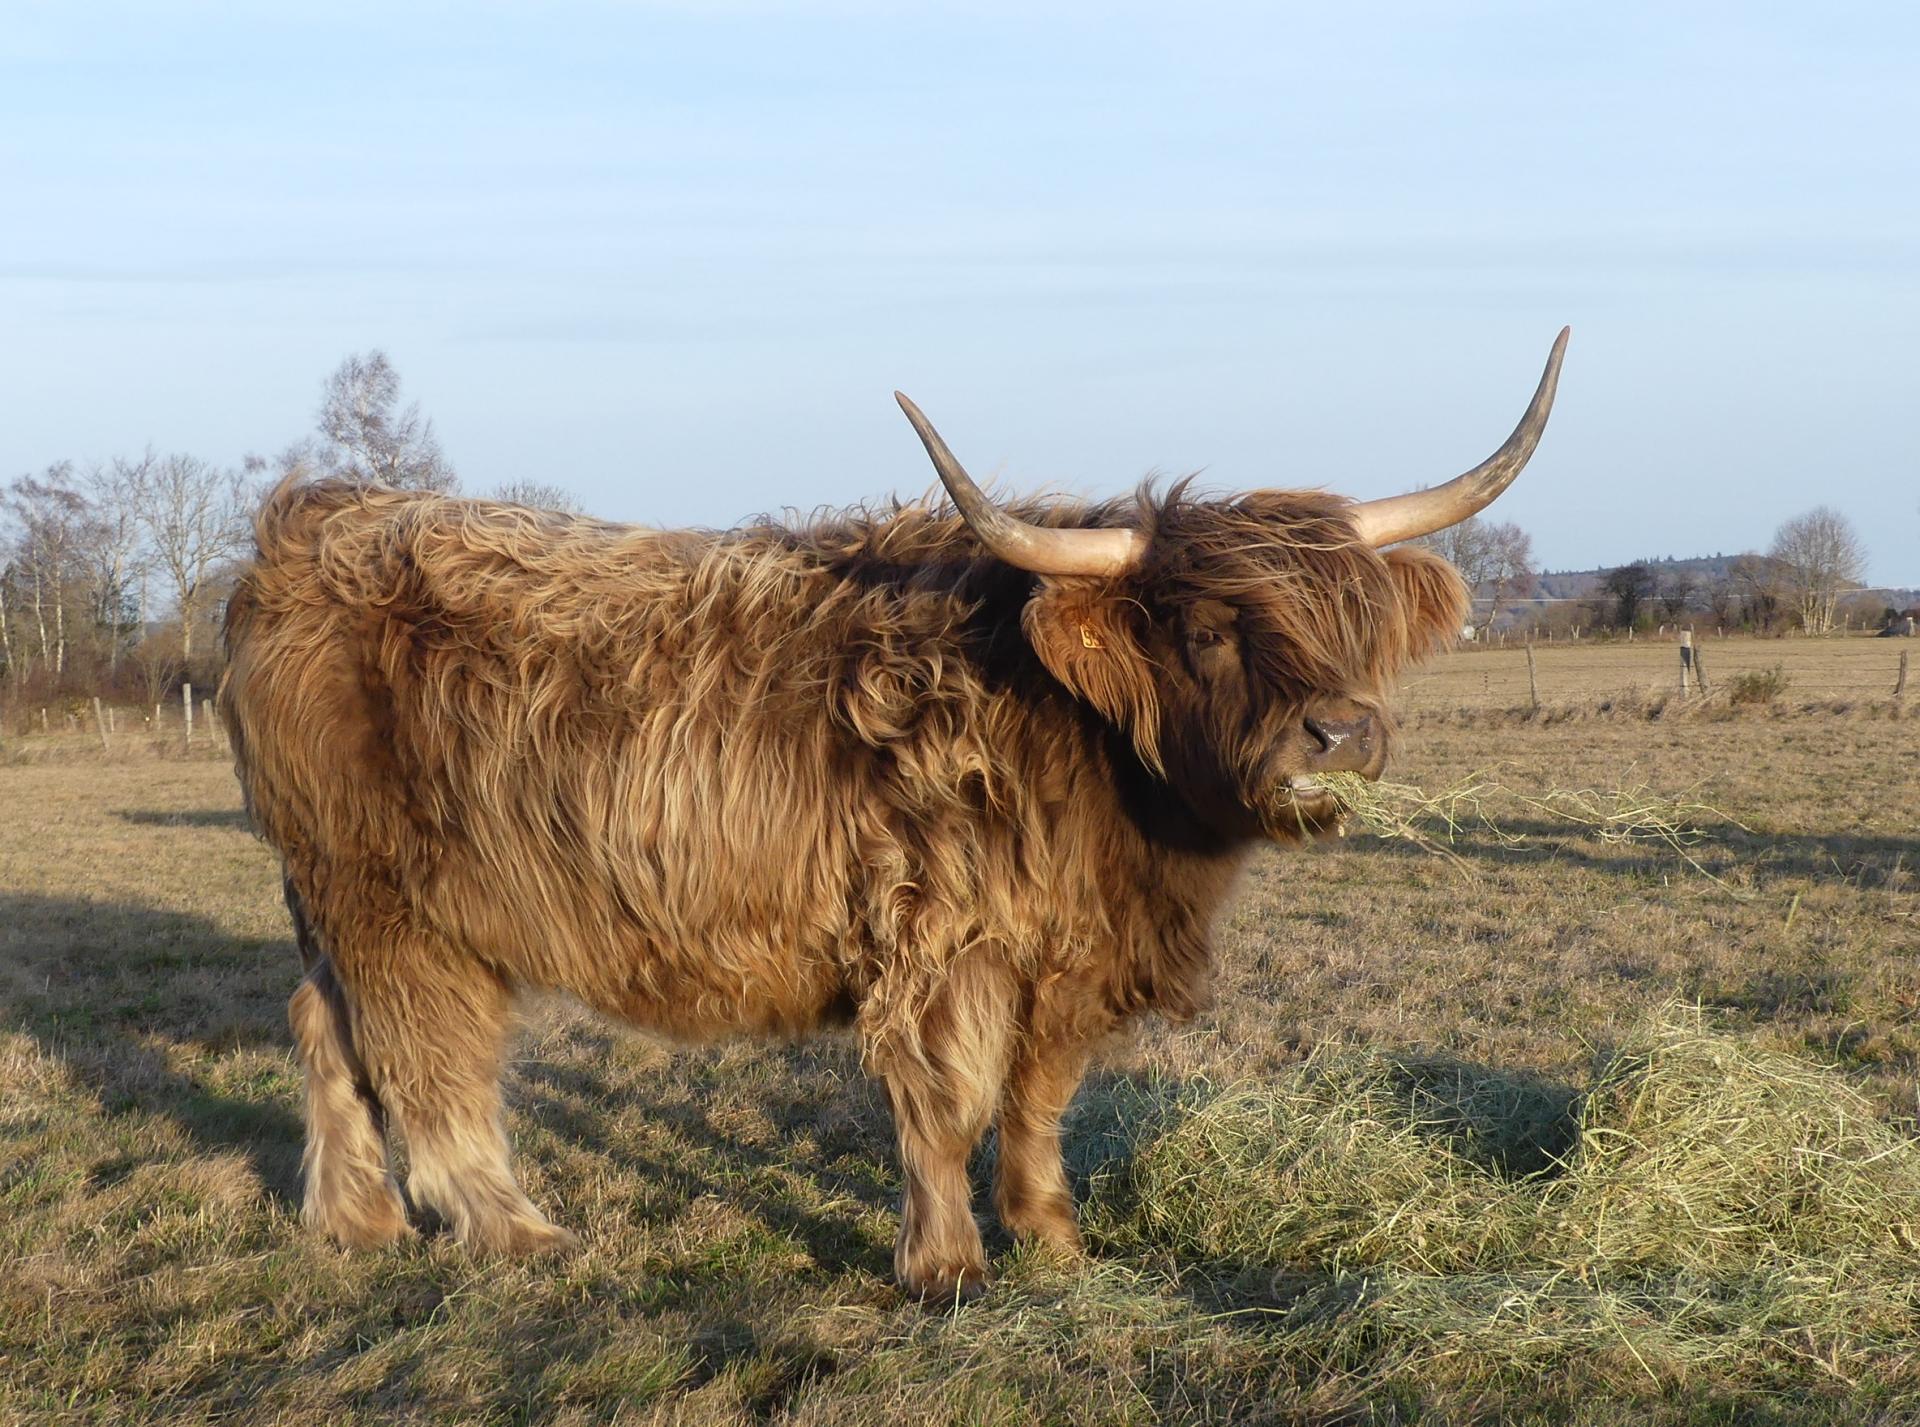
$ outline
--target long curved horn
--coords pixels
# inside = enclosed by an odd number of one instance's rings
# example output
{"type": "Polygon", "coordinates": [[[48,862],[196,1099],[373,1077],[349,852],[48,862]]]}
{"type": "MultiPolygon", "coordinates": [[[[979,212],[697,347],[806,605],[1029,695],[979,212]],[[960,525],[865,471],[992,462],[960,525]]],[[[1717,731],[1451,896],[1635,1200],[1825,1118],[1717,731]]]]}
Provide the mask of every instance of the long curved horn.
{"type": "Polygon", "coordinates": [[[1563,328],[1554,342],[1536,392],[1515,430],[1496,452],[1479,465],[1439,487],[1350,505],[1346,510],[1364,542],[1375,548],[1425,535],[1466,520],[1487,506],[1512,483],[1535,451],[1551,409],[1570,328],[1563,328]]]}
{"type": "Polygon", "coordinates": [[[898,390],[894,396],[925,447],[942,482],[964,519],[988,550],[1007,563],[1038,574],[1108,576],[1122,574],[1138,565],[1146,544],[1138,532],[1122,529],[1067,529],[1038,526],[1016,519],[998,508],[972,480],[919,408],[898,390]]]}

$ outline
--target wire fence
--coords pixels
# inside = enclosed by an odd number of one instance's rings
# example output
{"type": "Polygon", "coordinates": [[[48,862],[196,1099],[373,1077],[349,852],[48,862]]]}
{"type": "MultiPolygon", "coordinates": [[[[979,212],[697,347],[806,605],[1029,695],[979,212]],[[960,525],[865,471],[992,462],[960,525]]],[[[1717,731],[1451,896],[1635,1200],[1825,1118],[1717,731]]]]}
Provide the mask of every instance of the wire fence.
{"type": "Polygon", "coordinates": [[[10,706],[0,716],[0,756],[68,753],[88,750],[101,754],[177,752],[182,755],[226,751],[228,744],[210,697],[203,697],[189,683],[174,697],[149,706],[105,701],[98,697],[68,697],[10,706]]]}
{"type": "MultiPolygon", "coordinates": [[[[1466,647],[1433,660],[1404,678],[1396,704],[1402,710],[1498,709],[1581,703],[1633,694],[1683,693],[1681,641],[1672,636],[1616,640],[1504,645],[1466,647]]],[[[1775,697],[1786,702],[1883,701],[1909,693],[1920,694],[1920,683],[1906,689],[1903,672],[1920,640],[1863,636],[1782,639],[1708,636],[1695,639],[1686,693],[1723,692],[1746,675],[1769,679],[1775,697]]]]}

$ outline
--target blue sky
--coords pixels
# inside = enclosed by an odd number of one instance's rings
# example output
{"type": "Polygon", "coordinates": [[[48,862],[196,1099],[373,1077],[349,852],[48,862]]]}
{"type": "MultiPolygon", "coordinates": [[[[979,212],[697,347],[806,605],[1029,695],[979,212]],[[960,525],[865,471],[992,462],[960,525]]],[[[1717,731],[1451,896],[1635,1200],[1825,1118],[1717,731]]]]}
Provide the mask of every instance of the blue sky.
{"type": "Polygon", "coordinates": [[[977,474],[1092,493],[1201,468],[1213,486],[1320,485],[1367,497],[1443,479],[1487,454],[1516,420],[1557,327],[1575,327],[1559,407],[1535,465],[1501,504],[1553,568],[1764,545],[1781,519],[1824,500],[1862,526],[1877,581],[1920,584],[1920,10],[1901,5],[1290,6],[722,4],[10,6],[0,42],[0,475],[155,445],[223,460],[278,450],[310,428],[322,378],[348,350],[387,349],[471,489],[523,477],[566,485],[608,517],[720,525],[759,511],[923,490],[930,472],[889,392],[913,394],[977,474]]]}

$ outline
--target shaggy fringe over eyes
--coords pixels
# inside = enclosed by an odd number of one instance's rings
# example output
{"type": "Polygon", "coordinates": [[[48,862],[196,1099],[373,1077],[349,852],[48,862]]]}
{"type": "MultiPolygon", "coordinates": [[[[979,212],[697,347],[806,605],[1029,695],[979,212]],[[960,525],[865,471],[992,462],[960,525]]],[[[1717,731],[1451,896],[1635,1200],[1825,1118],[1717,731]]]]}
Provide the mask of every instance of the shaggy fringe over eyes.
{"type": "Polygon", "coordinates": [[[1182,481],[1151,512],[1154,539],[1142,586],[1193,602],[1205,599],[1225,601],[1237,608],[1255,670],[1265,684],[1297,700],[1315,691],[1351,691],[1380,696],[1403,665],[1444,647],[1457,636],[1470,602],[1464,584],[1450,565],[1424,548],[1402,546],[1378,553],[1357,540],[1341,497],[1315,492],[1262,492],[1221,503],[1189,501],[1182,481]]]}

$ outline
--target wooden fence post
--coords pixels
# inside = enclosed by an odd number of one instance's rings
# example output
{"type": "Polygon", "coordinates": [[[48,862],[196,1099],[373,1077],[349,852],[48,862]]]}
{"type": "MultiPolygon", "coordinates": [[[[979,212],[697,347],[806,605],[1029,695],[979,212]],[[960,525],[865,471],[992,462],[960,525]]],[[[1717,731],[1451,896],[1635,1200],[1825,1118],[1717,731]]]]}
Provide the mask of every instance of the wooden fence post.
{"type": "Polygon", "coordinates": [[[40,712],[40,720],[43,736],[50,733],[48,714],[48,710],[44,705],[40,712]]]}
{"type": "Polygon", "coordinates": [[[182,689],[182,697],[184,724],[183,737],[183,751],[190,751],[193,727],[193,708],[192,687],[190,683],[184,683],[182,689]]]}
{"type": "Polygon", "coordinates": [[[92,703],[96,719],[96,726],[103,752],[110,754],[110,746],[107,725],[101,702],[98,696],[93,696],[92,703]]]}
{"type": "Polygon", "coordinates": [[[1902,651],[1899,659],[1897,679],[1893,697],[1897,700],[1902,699],[1907,684],[1909,661],[1909,651],[1902,651]]]}
{"type": "Polygon", "coordinates": [[[1692,630],[1679,631],[1680,691],[1684,697],[1690,693],[1690,677],[1693,669],[1694,653],[1692,645],[1692,630]]]}
{"type": "Polygon", "coordinates": [[[1525,650],[1529,684],[1531,710],[1538,712],[1540,705],[1537,682],[1537,672],[1534,648],[1530,637],[1525,650]]]}

